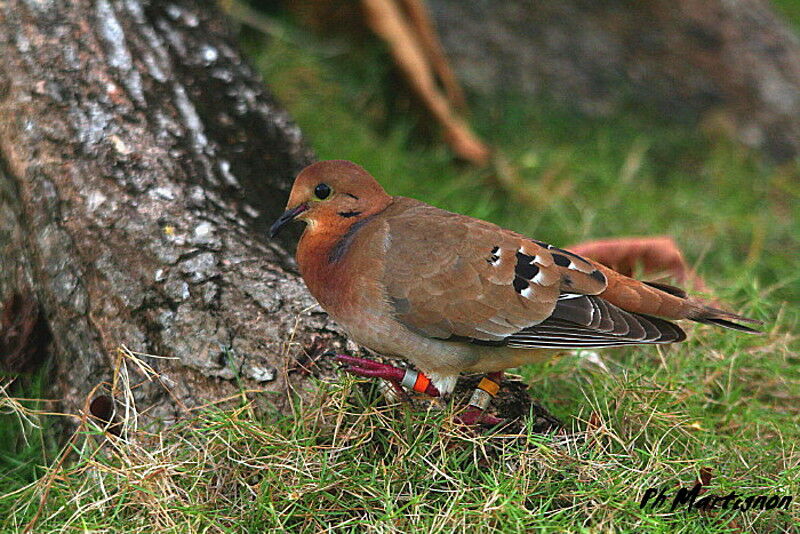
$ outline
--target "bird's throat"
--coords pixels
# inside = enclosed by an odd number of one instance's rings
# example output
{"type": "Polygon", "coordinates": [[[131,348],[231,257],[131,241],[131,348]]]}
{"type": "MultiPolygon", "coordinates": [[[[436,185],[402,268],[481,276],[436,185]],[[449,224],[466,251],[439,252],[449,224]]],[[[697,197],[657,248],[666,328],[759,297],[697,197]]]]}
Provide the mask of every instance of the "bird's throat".
{"type": "Polygon", "coordinates": [[[347,280],[351,278],[343,275],[342,271],[346,269],[346,262],[347,254],[360,228],[367,222],[369,218],[364,218],[351,225],[325,228],[318,225],[308,226],[298,245],[296,258],[303,278],[311,293],[326,309],[335,303],[327,302],[330,297],[347,293],[348,289],[342,284],[342,280],[347,280]]]}

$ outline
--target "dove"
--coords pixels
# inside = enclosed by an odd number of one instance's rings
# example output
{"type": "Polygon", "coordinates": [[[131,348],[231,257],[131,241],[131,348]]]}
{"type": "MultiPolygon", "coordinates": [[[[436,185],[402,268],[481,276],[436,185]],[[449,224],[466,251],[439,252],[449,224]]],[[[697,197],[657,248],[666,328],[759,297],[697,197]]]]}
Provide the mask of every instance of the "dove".
{"type": "Polygon", "coordinates": [[[676,343],[687,337],[676,321],[687,320],[752,333],[758,321],[717,308],[673,286],[630,278],[590,259],[476,218],[450,212],[411,198],[389,195],[373,176],[357,164],[342,160],[316,162],[302,170],[295,180],[285,210],[269,230],[271,238],[293,220],[307,224],[297,246],[296,259],[302,279],[317,302],[358,343],[378,354],[408,360],[415,369],[405,369],[348,354],[337,356],[349,373],[388,380],[399,392],[405,388],[435,396],[449,395],[462,372],[485,373],[461,419],[469,423],[492,421],[485,410],[500,388],[503,370],[550,358],[565,350],[676,343]]]}

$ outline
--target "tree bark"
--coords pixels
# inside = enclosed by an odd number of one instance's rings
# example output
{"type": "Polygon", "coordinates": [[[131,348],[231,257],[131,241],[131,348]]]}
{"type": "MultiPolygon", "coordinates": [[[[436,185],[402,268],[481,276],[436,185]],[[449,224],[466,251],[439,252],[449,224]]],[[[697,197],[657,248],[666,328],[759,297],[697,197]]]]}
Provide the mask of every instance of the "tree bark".
{"type": "Polygon", "coordinates": [[[173,358],[141,357],[162,375],[160,382],[132,376],[134,397],[152,419],[169,421],[195,405],[252,387],[279,393],[287,390],[287,361],[317,346],[341,343],[344,339],[308,295],[285,250],[263,238],[265,223],[282,211],[294,174],[313,159],[298,129],[263,86],[263,82],[242,57],[213,1],[71,0],[7,1],[0,3],[0,291],[4,298],[32,289],[53,334],[51,353],[55,364],[54,391],[72,413],[84,406],[86,396],[98,383],[110,380],[120,345],[139,353],[173,358]]]}

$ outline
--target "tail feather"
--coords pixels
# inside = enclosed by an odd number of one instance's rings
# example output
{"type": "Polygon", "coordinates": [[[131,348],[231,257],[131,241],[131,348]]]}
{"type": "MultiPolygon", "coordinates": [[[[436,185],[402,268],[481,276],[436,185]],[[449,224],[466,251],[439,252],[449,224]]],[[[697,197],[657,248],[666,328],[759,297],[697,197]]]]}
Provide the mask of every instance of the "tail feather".
{"type": "Polygon", "coordinates": [[[662,283],[650,281],[643,281],[643,283],[649,286],[667,293],[680,298],[688,298],[686,291],[678,287],[662,283]]]}
{"type": "Polygon", "coordinates": [[[686,319],[701,323],[713,325],[748,333],[762,333],[746,324],[762,325],[763,322],[719,309],[700,299],[688,296],[682,289],[669,285],[656,282],[644,282],[633,279],[599,264],[595,263],[596,268],[604,274],[607,280],[607,287],[599,296],[626,311],[639,314],[658,317],[669,320],[686,319]]]}
{"type": "Polygon", "coordinates": [[[701,305],[697,311],[687,318],[691,320],[700,323],[714,325],[747,333],[756,334],[764,333],[759,330],[740,324],[741,322],[757,325],[764,325],[763,321],[749,318],[705,305],[701,305]]]}

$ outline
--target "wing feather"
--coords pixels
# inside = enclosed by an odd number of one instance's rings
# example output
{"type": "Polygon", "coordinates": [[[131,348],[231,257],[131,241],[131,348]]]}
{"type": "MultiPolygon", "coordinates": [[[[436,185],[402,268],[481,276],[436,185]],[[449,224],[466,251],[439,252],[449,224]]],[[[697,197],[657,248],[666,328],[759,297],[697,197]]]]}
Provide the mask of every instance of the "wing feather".
{"type": "Polygon", "coordinates": [[[685,338],[681,329],[668,321],[625,311],[596,295],[605,290],[607,283],[605,276],[593,263],[570,252],[530,239],[487,222],[444,211],[413,200],[398,197],[387,211],[385,219],[389,226],[383,282],[398,321],[414,331],[434,338],[468,340],[478,343],[497,343],[520,348],[567,348],[616,346],[640,343],[668,343],[685,338]]]}
{"type": "Polygon", "coordinates": [[[507,346],[521,348],[585,348],[619,346],[635,344],[661,344],[685,340],[685,334],[680,327],[668,321],[653,317],[624,311],[596,296],[580,296],[576,298],[561,299],[551,317],[539,324],[525,329],[506,338],[507,346]],[[613,323],[611,328],[599,328],[590,311],[599,309],[613,323]],[[561,314],[558,309],[568,303],[569,311],[561,314]],[[587,311],[581,316],[575,310],[580,307],[587,311]],[[572,319],[557,318],[566,316],[572,319]]]}

